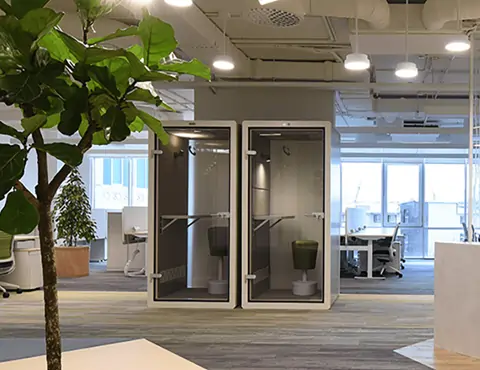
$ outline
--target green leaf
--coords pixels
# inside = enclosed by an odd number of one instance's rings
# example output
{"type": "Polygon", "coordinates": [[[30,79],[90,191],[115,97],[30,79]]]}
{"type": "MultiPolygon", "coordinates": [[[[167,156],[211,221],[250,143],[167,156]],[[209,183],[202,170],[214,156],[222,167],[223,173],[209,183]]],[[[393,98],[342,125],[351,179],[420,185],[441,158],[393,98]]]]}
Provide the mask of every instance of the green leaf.
{"type": "Polygon", "coordinates": [[[96,65],[100,66],[107,67],[111,75],[115,77],[116,82],[117,86],[122,96],[126,91],[130,84],[131,70],[129,62],[123,57],[119,57],[115,58],[108,59],[96,65]]]}
{"type": "Polygon", "coordinates": [[[163,128],[161,121],[160,121],[154,117],[147,113],[141,110],[138,110],[138,116],[150,129],[152,131],[155,133],[162,143],[162,144],[167,145],[169,141],[169,137],[168,135],[163,128]]]}
{"type": "MultiPolygon", "coordinates": [[[[57,29],[51,31],[58,37],[68,50],[68,54],[73,56],[76,61],[84,60],[86,51],[86,48],[84,44],[75,38],[57,29]]],[[[45,47],[49,50],[51,49],[48,46],[45,47]]],[[[58,47],[57,50],[58,53],[58,47]]],[[[55,40],[50,40],[53,41],[55,40]]]]}
{"type": "Polygon", "coordinates": [[[0,214],[0,230],[11,235],[27,234],[33,231],[38,224],[39,220],[39,215],[37,210],[25,197],[22,191],[15,190],[8,195],[6,203],[0,214]]]}
{"type": "Polygon", "coordinates": [[[47,84],[51,81],[63,74],[65,70],[65,66],[62,62],[52,59],[49,52],[44,48],[41,47],[36,50],[35,55],[35,66],[38,70],[37,74],[38,80],[47,84]]]}
{"type": "MultiPolygon", "coordinates": [[[[144,54],[144,48],[139,44],[134,44],[127,49],[127,52],[129,52],[136,56],[140,61],[143,58],[144,54]]],[[[138,33],[138,30],[137,31],[138,33]]]]}
{"type": "Polygon", "coordinates": [[[30,62],[30,49],[35,39],[28,33],[23,30],[19,21],[14,16],[0,16],[0,55],[3,55],[13,59],[19,64],[23,66],[29,66],[30,62]]]}
{"type": "Polygon", "coordinates": [[[19,179],[22,177],[24,170],[26,161],[27,151],[19,146],[18,145],[0,144],[0,184],[10,183],[19,179]]]}
{"type": "Polygon", "coordinates": [[[138,33],[142,40],[144,48],[144,60],[146,65],[150,67],[157,65],[160,61],[162,59],[170,55],[177,48],[178,44],[175,38],[172,26],[151,15],[145,9],[144,16],[138,27],[138,33]]]}
{"type": "Polygon", "coordinates": [[[175,112],[177,111],[170,106],[164,102],[162,102],[161,104],[161,108],[162,107],[167,110],[171,112],[175,112]]]}
{"type": "Polygon", "coordinates": [[[54,113],[56,114],[49,115],[47,118],[47,122],[44,126],[44,128],[51,128],[55,127],[60,123],[61,119],[61,113],[54,113]]]}
{"type": "Polygon", "coordinates": [[[58,25],[64,14],[62,13],[57,13],[51,9],[47,8],[40,8],[29,11],[20,21],[21,26],[23,30],[27,32],[31,35],[36,39],[41,38],[53,29],[57,25],[58,25]]]}
{"type": "MultiPolygon", "coordinates": [[[[92,141],[94,145],[106,145],[110,144],[110,142],[106,137],[105,131],[101,130],[94,133],[93,137],[93,141],[92,141]]],[[[80,135],[83,137],[88,128],[88,123],[85,119],[81,124],[79,130],[80,135]]]]}
{"type": "Polygon", "coordinates": [[[44,36],[39,40],[38,45],[47,49],[50,53],[51,57],[59,61],[63,62],[66,60],[70,60],[76,63],[79,59],[70,51],[70,49],[59,35],[56,30],[52,30],[44,36]]]}
{"type": "Polygon", "coordinates": [[[144,123],[138,116],[138,110],[133,103],[128,102],[122,106],[122,110],[126,116],[127,122],[131,131],[138,132],[142,132],[144,128],[144,123]]]}
{"type": "Polygon", "coordinates": [[[85,50],[85,64],[93,64],[101,62],[107,59],[122,56],[126,53],[123,49],[106,49],[95,47],[91,47],[85,50]]]}
{"type": "Polygon", "coordinates": [[[38,98],[41,94],[42,90],[36,76],[29,73],[25,71],[19,74],[11,75],[7,75],[0,78],[0,89],[4,90],[8,92],[9,97],[15,101],[15,103],[21,103],[25,102],[28,103],[38,98]]]}
{"type": "Polygon", "coordinates": [[[157,107],[161,105],[162,104],[162,100],[158,96],[154,96],[150,91],[144,89],[138,88],[137,89],[126,95],[127,100],[136,101],[141,101],[156,105],[157,107]]]}
{"type": "Polygon", "coordinates": [[[143,121],[138,117],[136,117],[133,121],[129,123],[129,129],[133,132],[142,132],[144,128],[145,125],[143,121]]]}
{"type": "Polygon", "coordinates": [[[124,29],[119,29],[115,32],[106,36],[89,39],[88,42],[89,45],[93,45],[99,43],[107,41],[114,39],[125,37],[134,36],[138,34],[138,29],[136,26],[132,26],[124,29]]]}
{"type": "Polygon", "coordinates": [[[32,10],[40,8],[42,8],[50,1],[48,0],[11,0],[11,5],[12,11],[15,16],[20,19],[21,18],[25,15],[32,10]]]}
{"type": "Polygon", "coordinates": [[[92,79],[105,89],[116,97],[122,96],[117,88],[117,84],[114,76],[110,72],[108,67],[94,66],[90,66],[89,70],[89,74],[92,79]]]}
{"type": "Polygon", "coordinates": [[[40,128],[44,126],[47,122],[47,116],[41,114],[37,114],[37,115],[27,118],[23,118],[21,121],[22,126],[25,130],[23,134],[27,136],[29,135],[40,128]]]}
{"type": "Polygon", "coordinates": [[[18,139],[19,141],[23,142],[25,141],[25,137],[23,133],[18,131],[12,127],[0,121],[0,135],[5,135],[18,139]]]}
{"type": "Polygon", "coordinates": [[[162,64],[158,66],[158,70],[162,71],[173,72],[181,74],[186,74],[203,78],[203,79],[210,80],[211,78],[211,73],[210,68],[198,60],[194,59],[188,62],[178,62],[166,64],[162,64]]]}
{"type": "Polygon", "coordinates": [[[154,71],[148,71],[141,76],[135,79],[139,82],[144,82],[163,81],[176,81],[179,79],[175,76],[173,76],[162,72],[154,71]]]}
{"type": "Polygon", "coordinates": [[[109,1],[101,0],[75,0],[77,10],[84,25],[87,24],[93,25],[93,24],[98,18],[107,14],[111,12],[122,0],[107,0],[109,1]]]}
{"type": "Polygon", "coordinates": [[[77,88],[74,93],[64,104],[65,110],[61,114],[60,118],[60,122],[58,125],[58,130],[63,134],[69,136],[73,135],[79,128],[82,121],[82,113],[86,112],[88,107],[88,90],[85,88],[77,88]]]}
{"type": "Polygon", "coordinates": [[[53,144],[35,145],[33,146],[40,150],[44,151],[72,167],[77,167],[82,163],[83,159],[83,155],[80,149],[75,145],[68,144],[64,143],[51,143],[53,144]]]}
{"type": "Polygon", "coordinates": [[[118,106],[113,106],[115,107],[110,107],[102,118],[101,124],[104,129],[110,129],[109,140],[112,141],[122,141],[126,139],[130,134],[130,130],[128,126],[126,121],[126,117],[124,113],[118,106]]]}

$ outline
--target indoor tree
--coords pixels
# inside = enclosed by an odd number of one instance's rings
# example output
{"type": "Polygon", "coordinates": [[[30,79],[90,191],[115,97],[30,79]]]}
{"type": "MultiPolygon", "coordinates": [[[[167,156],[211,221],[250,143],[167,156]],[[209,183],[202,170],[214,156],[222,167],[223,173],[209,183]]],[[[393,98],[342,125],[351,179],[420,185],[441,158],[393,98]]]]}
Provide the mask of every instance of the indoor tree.
{"type": "Polygon", "coordinates": [[[91,215],[91,204],[84,183],[81,178],[78,168],[73,168],[68,178],[67,182],[55,198],[53,212],[55,224],[55,228],[57,232],[57,239],[63,240],[63,245],[70,247],[78,246],[78,240],[82,239],[89,243],[96,238],[96,224],[91,215]]]}
{"type": "Polygon", "coordinates": [[[21,128],[0,121],[0,134],[10,136],[10,142],[0,145],[0,200],[6,197],[5,205],[0,213],[0,230],[13,235],[29,233],[37,226],[40,238],[44,288],[45,335],[48,370],[61,370],[61,346],[51,205],[58,189],[73,169],[82,162],[83,156],[93,145],[104,145],[125,140],[135,131],[142,131],[145,124],[164,144],[169,140],[159,120],[135,106],[135,102],[144,102],[168,108],[151,87],[151,81],[175,81],[181,73],[210,79],[210,70],[196,59],[186,62],[170,58],[177,46],[172,27],[145,11],[139,23],[106,36],[91,38],[95,21],[110,12],[121,0],[64,0],[75,1],[82,26],[82,40],[62,31],[59,26],[63,14],[47,7],[48,0],[0,0],[0,9],[6,14],[0,17],[0,100],[6,105],[18,107],[22,113],[21,128]],[[21,181],[30,151],[35,151],[37,158],[38,181],[34,192],[29,191],[21,181]],[[135,36],[142,42],[127,48],[107,48],[103,42],[126,36],[135,36]],[[55,129],[65,136],[80,137],[75,146],[60,139],[56,143],[44,140],[45,129],[55,129]],[[65,163],[56,174],[49,174],[47,163],[48,154],[65,163]]]}

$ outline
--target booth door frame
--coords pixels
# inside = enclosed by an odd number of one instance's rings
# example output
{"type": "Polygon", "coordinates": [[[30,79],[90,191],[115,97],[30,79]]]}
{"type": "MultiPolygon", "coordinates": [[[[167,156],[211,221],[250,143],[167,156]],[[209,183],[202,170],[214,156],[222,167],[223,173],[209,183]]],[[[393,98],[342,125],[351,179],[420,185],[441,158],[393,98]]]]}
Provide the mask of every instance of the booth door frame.
{"type": "Polygon", "coordinates": [[[242,237],[241,248],[241,260],[242,264],[241,279],[241,289],[242,308],[247,309],[284,309],[291,310],[295,309],[302,310],[326,310],[330,309],[333,302],[331,284],[331,235],[330,231],[331,219],[330,213],[331,161],[331,147],[332,123],[325,121],[244,121],[242,124],[242,149],[241,153],[242,159],[242,220],[241,233],[242,237]],[[289,128],[297,128],[324,129],[325,137],[324,136],[325,144],[324,161],[325,165],[324,172],[325,179],[324,200],[324,270],[324,302],[319,302],[315,303],[311,302],[253,302],[249,300],[249,271],[250,245],[249,237],[250,207],[249,203],[250,199],[250,167],[249,156],[247,153],[250,149],[250,129],[270,129],[272,128],[284,129],[289,128]]]}
{"type": "Polygon", "coordinates": [[[228,301],[223,302],[177,301],[156,301],[154,289],[155,247],[156,232],[155,227],[156,207],[154,207],[156,198],[155,185],[155,144],[158,139],[156,135],[150,131],[148,143],[149,162],[148,223],[149,227],[148,232],[147,275],[148,282],[147,287],[148,298],[147,301],[149,308],[187,308],[234,309],[238,304],[237,300],[238,294],[237,266],[238,244],[238,223],[237,219],[238,211],[238,142],[238,124],[234,121],[213,121],[192,120],[188,121],[163,121],[163,127],[168,128],[190,128],[194,127],[203,128],[230,128],[230,218],[229,222],[230,230],[229,285],[229,294],[228,301]]]}

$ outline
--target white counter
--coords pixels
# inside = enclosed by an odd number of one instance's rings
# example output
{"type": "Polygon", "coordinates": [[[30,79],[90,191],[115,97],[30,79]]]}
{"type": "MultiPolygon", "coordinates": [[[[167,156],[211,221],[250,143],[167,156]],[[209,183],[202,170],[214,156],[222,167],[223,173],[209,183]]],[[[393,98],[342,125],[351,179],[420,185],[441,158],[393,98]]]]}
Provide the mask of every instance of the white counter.
{"type": "Polygon", "coordinates": [[[436,242],[435,247],[435,346],[454,352],[473,357],[480,358],[480,270],[479,266],[480,256],[480,243],[446,243],[436,242]]]}

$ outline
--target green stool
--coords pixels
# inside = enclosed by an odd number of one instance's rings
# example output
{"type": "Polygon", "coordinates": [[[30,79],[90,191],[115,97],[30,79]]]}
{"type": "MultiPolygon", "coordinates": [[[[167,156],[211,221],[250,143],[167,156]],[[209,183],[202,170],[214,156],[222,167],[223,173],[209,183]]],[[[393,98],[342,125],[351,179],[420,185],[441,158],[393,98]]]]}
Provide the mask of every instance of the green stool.
{"type": "Polygon", "coordinates": [[[229,227],[221,226],[216,226],[208,228],[208,236],[210,255],[217,258],[217,278],[209,281],[208,286],[208,292],[212,295],[223,295],[228,294],[228,281],[224,277],[224,258],[228,257],[229,249],[229,240],[230,236],[229,227]]]}
{"type": "Polygon", "coordinates": [[[293,281],[293,294],[299,296],[310,296],[315,294],[317,290],[317,281],[308,281],[308,270],[315,270],[318,251],[318,242],[310,240],[298,240],[293,242],[292,243],[292,248],[294,269],[302,271],[302,279],[298,281],[293,281]]]}

